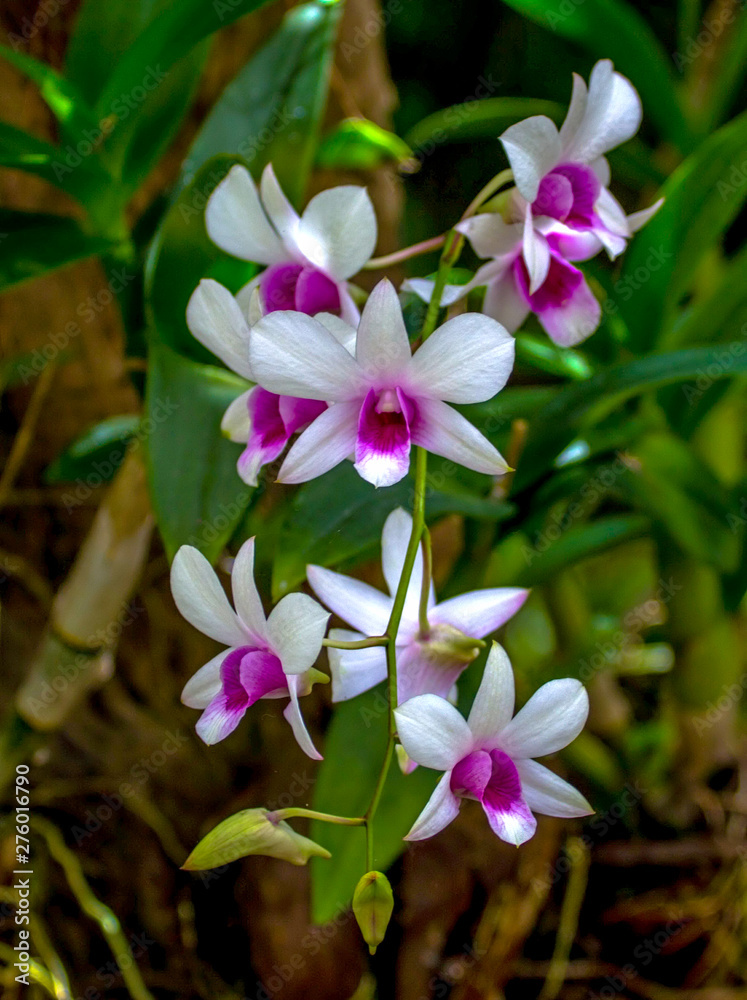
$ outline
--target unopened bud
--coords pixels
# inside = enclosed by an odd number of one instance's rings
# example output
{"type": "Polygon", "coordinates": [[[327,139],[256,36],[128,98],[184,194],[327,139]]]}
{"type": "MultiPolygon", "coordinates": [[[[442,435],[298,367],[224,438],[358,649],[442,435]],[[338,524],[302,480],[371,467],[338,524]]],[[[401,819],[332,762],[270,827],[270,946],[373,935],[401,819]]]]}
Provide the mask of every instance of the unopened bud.
{"type": "Polygon", "coordinates": [[[374,954],[378,945],[382,942],[393,911],[394,903],[391,886],[386,876],[378,871],[371,871],[364,875],[357,884],[353,898],[353,911],[363,937],[369,948],[370,953],[374,954]]]}
{"type": "Polygon", "coordinates": [[[328,851],[316,843],[294,831],[287,822],[274,820],[274,814],[263,808],[254,808],[239,812],[221,822],[200,841],[182,866],[183,870],[202,870],[220,867],[240,858],[251,855],[264,855],[288,861],[295,865],[305,865],[311,856],[332,857],[328,851]]]}

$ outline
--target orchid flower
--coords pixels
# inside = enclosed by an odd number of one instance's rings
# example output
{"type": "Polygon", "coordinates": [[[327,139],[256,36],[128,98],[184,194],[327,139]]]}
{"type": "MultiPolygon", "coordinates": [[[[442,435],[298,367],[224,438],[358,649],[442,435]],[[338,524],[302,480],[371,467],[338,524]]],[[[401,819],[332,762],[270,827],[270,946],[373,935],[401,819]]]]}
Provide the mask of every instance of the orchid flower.
{"type": "MultiPolygon", "coordinates": [[[[609,166],[603,154],[631,137],[641,125],[641,103],[632,84],[614,70],[610,60],[600,60],[592,71],[589,87],[574,73],[573,96],[561,131],[545,116],[533,116],[508,128],[501,137],[517,186],[497,199],[502,203],[501,213],[483,213],[461,222],[455,228],[468,238],[477,256],[490,259],[465,286],[447,286],[440,303],[446,307],[477,287],[486,286],[483,310],[513,333],[532,311],[548,334],[559,346],[571,346],[589,337],[599,325],[602,312],[581,271],[572,264],[593,258],[604,246],[612,259],[625,249],[627,240],[661,208],[661,200],[648,209],[628,216],[608,190],[609,166]]],[[[411,279],[402,286],[429,300],[434,283],[426,279],[411,279]]]]}
{"type": "Polygon", "coordinates": [[[401,480],[408,472],[412,443],[477,471],[492,475],[504,474],[509,467],[493,445],[448,403],[465,403],[489,400],[505,385],[513,366],[514,340],[497,322],[479,314],[464,314],[445,323],[412,355],[397,293],[386,278],[374,288],[364,308],[356,338],[355,358],[321,322],[298,312],[272,312],[253,326],[249,343],[249,363],[258,385],[273,393],[326,401],[332,405],[313,421],[292,446],[278,474],[279,482],[300,483],[321,475],[352,454],[360,476],[377,486],[388,486],[401,480]]]}
{"type": "Polygon", "coordinates": [[[196,725],[197,734],[209,745],[219,742],[236,728],[249,707],[261,698],[290,698],[284,713],[302,750],[312,759],[322,759],[312,742],[300,712],[299,697],[309,693],[315,681],[326,681],[326,677],[312,667],[320,652],[329,616],[313,598],[299,593],[285,595],[266,619],[254,580],[254,538],[243,543],[234,561],[231,577],[234,611],[207,559],[193,546],[181,546],[174,559],[171,572],[172,593],[179,612],[198,630],[228,647],[197,671],[184,688],[181,699],[185,705],[204,710],[196,725]]]}
{"type": "Polygon", "coordinates": [[[582,817],[593,812],[585,798],[572,786],[532,758],[549,754],[566,746],[576,738],[586,722],[589,706],[587,692],[578,680],[568,678],[550,681],[541,687],[513,719],[514,683],[511,665],[504,650],[495,642],[490,652],[480,686],[467,721],[451,703],[430,693],[415,697],[395,710],[399,738],[407,754],[418,764],[445,772],[429,801],[405,839],[413,841],[435,836],[457,816],[463,798],[479,800],[493,831],[500,839],[518,846],[531,838],[537,826],[533,812],[563,818],[582,817]]]}
{"type": "MultiPolygon", "coordinates": [[[[221,425],[222,431],[230,440],[247,444],[236,465],[241,479],[249,485],[256,486],[260,469],[280,456],[293,435],[303,430],[327,408],[326,402],[271,393],[257,385],[238,395],[225,412],[221,425]]],[[[241,294],[235,298],[228,289],[211,279],[203,279],[191,297],[187,309],[187,324],[194,337],[232,369],[249,380],[254,381],[249,362],[249,347],[250,325],[263,316],[258,287],[242,305],[241,294]]],[[[351,354],[355,348],[355,330],[338,317],[330,313],[319,313],[317,317],[351,354]]]]}
{"type": "Polygon", "coordinates": [[[372,256],[377,237],[377,225],[373,206],[365,187],[346,185],[324,190],[311,199],[301,217],[293,208],[280,187],[272,167],[269,163],[264,169],[259,192],[246,168],[235,164],[209,197],[205,215],[207,232],[214,243],[233,256],[267,266],[265,270],[239,293],[240,301],[246,301],[255,287],[259,289],[263,312],[291,309],[313,315],[320,312],[337,314],[354,326],[360,316],[346,284],[372,256]]]}
{"type": "MultiPolygon", "coordinates": [[[[519,588],[499,588],[474,591],[437,604],[432,584],[427,604],[428,634],[422,634],[419,617],[423,572],[423,553],[419,547],[409,584],[401,621],[396,640],[398,693],[399,702],[427,692],[447,698],[461,673],[480,651],[474,639],[482,639],[500,627],[520,609],[530,592],[519,588]]],[[[412,529],[412,517],[399,507],[388,516],[382,533],[382,568],[390,596],[360,581],[315,565],[307,566],[307,577],[314,592],[326,606],[356,630],[332,629],[330,639],[350,641],[385,633],[401,575],[412,529]]],[[[386,650],[379,646],[354,650],[328,648],[332,680],[332,697],[335,702],[347,700],[383,681],[387,677],[386,650]]]]}

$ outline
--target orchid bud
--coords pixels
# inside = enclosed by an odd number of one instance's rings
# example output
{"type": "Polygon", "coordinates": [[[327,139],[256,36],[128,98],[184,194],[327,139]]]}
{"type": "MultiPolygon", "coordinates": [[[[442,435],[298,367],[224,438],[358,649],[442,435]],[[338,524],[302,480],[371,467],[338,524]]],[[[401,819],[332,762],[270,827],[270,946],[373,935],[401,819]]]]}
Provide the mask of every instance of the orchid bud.
{"type": "Polygon", "coordinates": [[[288,823],[274,819],[274,814],[263,808],[242,810],[221,822],[200,841],[182,866],[183,870],[202,870],[220,867],[230,862],[249,855],[263,855],[283,859],[295,865],[305,865],[311,856],[331,857],[330,853],[319,845],[294,831],[288,823]]]}
{"type": "Polygon", "coordinates": [[[363,937],[369,948],[369,952],[373,955],[384,937],[393,911],[394,901],[391,886],[386,876],[378,871],[371,871],[364,875],[357,884],[353,898],[353,911],[363,937]]]}
{"type": "Polygon", "coordinates": [[[446,666],[455,663],[469,664],[478,656],[485,643],[481,640],[471,638],[453,626],[446,624],[436,624],[431,629],[427,639],[420,640],[420,645],[424,654],[431,662],[442,663],[446,666]]]}

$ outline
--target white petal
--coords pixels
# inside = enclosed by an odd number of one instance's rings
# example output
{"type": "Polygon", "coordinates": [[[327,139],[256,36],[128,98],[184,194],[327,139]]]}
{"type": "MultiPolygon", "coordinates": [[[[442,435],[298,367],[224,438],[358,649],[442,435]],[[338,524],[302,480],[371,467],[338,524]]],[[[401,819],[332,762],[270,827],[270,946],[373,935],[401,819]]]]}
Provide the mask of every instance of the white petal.
{"type": "Polygon", "coordinates": [[[260,291],[259,287],[262,275],[261,274],[254,277],[237,292],[235,297],[248,325],[251,327],[262,317],[263,311],[260,291]]]}
{"type": "Polygon", "coordinates": [[[277,310],[262,318],[252,329],[248,354],[256,380],[262,387],[278,394],[328,401],[348,399],[365,394],[363,375],[357,363],[324,325],[307,315],[289,310],[277,310]]]}
{"type": "Polygon", "coordinates": [[[348,288],[347,284],[343,282],[338,285],[338,289],[340,296],[340,318],[345,322],[357,329],[358,324],[360,321],[360,312],[348,288]]]}
{"type": "Polygon", "coordinates": [[[313,666],[319,656],[330,615],[311,596],[301,593],[292,593],[283,597],[270,614],[267,620],[266,632],[270,646],[281,661],[284,672],[288,675],[301,674],[313,666]]]}
{"type": "Polygon", "coordinates": [[[615,71],[610,60],[599,60],[592,70],[584,116],[571,140],[562,152],[566,158],[590,164],[601,155],[631,138],[638,130],[642,117],[642,108],[639,96],[630,81],[615,71]]]}
{"type": "Polygon", "coordinates": [[[289,484],[305,482],[324,474],[349,456],[355,449],[360,402],[335,403],[322,413],[298,438],[289,451],[278,473],[278,482],[289,484]]]}
{"type": "Polygon", "coordinates": [[[574,139],[586,112],[587,100],[587,89],[585,81],[577,74],[573,73],[572,95],[565,119],[560,129],[560,136],[561,144],[564,150],[568,148],[574,139]]]}
{"type": "Polygon", "coordinates": [[[587,692],[579,680],[566,678],[551,681],[542,686],[531,698],[500,734],[500,748],[514,758],[528,758],[547,755],[563,748],[573,741],[582,730],[588,716],[589,704],[587,692]]]}
{"type": "MultiPolygon", "coordinates": [[[[429,303],[432,297],[435,284],[434,280],[422,278],[411,278],[404,281],[401,286],[402,291],[412,292],[425,302],[429,303]]],[[[453,304],[465,296],[471,290],[465,285],[446,285],[442,294],[440,306],[445,307],[453,304]]]]}
{"type": "Polygon", "coordinates": [[[186,314],[187,324],[194,337],[234,371],[249,379],[253,379],[249,359],[249,330],[238,303],[228,289],[211,279],[202,279],[189,300],[186,314]]]}
{"type": "Polygon", "coordinates": [[[450,624],[472,637],[483,638],[500,627],[522,607],[530,591],[520,588],[492,588],[465,593],[437,605],[429,616],[432,622],[450,624]]]}
{"type": "Polygon", "coordinates": [[[333,314],[324,312],[316,314],[315,319],[320,323],[326,327],[335,338],[351,355],[355,356],[355,351],[357,332],[356,327],[352,326],[341,318],[333,314]]]}
{"type": "Polygon", "coordinates": [[[627,219],[628,227],[631,233],[637,232],[641,228],[656,214],[663,205],[665,200],[664,198],[660,198],[653,205],[646,209],[628,215],[627,219]]]}
{"type": "Polygon", "coordinates": [[[590,165],[597,177],[603,187],[608,187],[611,179],[611,171],[609,163],[606,157],[602,156],[592,162],[590,165]]]}
{"type": "Polygon", "coordinates": [[[490,475],[503,475],[510,468],[495,447],[461,414],[442,401],[422,398],[417,401],[420,420],[412,435],[413,443],[426,448],[433,453],[442,456],[468,468],[490,475]]]}
{"type": "Polygon", "coordinates": [[[515,340],[500,323],[480,313],[465,313],[447,321],[426,340],[413,356],[407,378],[417,395],[454,403],[480,402],[491,398],[505,386],[513,367],[515,347],[515,340]]]}
{"type": "Polygon", "coordinates": [[[182,691],[181,698],[182,703],[191,708],[204,710],[219,693],[222,687],[220,669],[224,659],[234,650],[230,648],[223,650],[196,672],[187,683],[182,691]]]}
{"type": "Polygon", "coordinates": [[[320,600],[341,619],[366,636],[381,635],[385,632],[392,608],[392,600],[380,591],[359,580],[316,565],[308,565],[307,570],[307,578],[310,585],[320,600]]]}
{"type": "Polygon", "coordinates": [[[440,780],[431,797],[410,831],[404,839],[408,841],[417,841],[434,836],[446,827],[458,814],[461,802],[450,789],[451,772],[447,772],[440,780]]]}
{"type": "Polygon", "coordinates": [[[513,671],[508,657],[505,651],[499,644],[494,642],[491,647],[481,682],[468,718],[468,723],[476,745],[490,740],[500,733],[511,719],[514,707],[514,684],[513,671]]]}
{"type": "Polygon", "coordinates": [[[334,187],[321,192],[311,199],[302,216],[297,234],[297,245],[307,259],[336,281],[344,280],[356,274],[372,255],[377,240],[377,224],[373,206],[365,187],[349,186],[334,187]]]}
{"type": "Polygon", "coordinates": [[[373,289],[363,309],[356,342],[356,358],[361,366],[371,378],[384,381],[396,377],[411,361],[411,350],[398,297],[393,284],[384,278],[373,289]]]}
{"type": "Polygon", "coordinates": [[[561,151],[561,144],[557,129],[553,122],[545,116],[533,116],[508,128],[500,137],[513,172],[516,185],[522,196],[531,202],[537,197],[540,181],[560,161],[561,151]]]}
{"type": "Polygon", "coordinates": [[[283,259],[288,260],[290,257],[301,263],[303,259],[297,251],[297,237],[299,225],[299,217],[280,187],[271,164],[267,164],[263,172],[261,180],[261,190],[262,202],[267,213],[282,241],[285,251],[283,259]]]}
{"type": "Polygon", "coordinates": [[[531,309],[526,300],[517,288],[513,273],[510,268],[499,278],[490,283],[487,287],[483,304],[483,312],[495,319],[503,325],[510,334],[514,332],[521,326],[531,309]]]}
{"type": "Polygon", "coordinates": [[[288,679],[288,685],[290,700],[283,713],[284,716],[292,728],[295,737],[300,747],[312,760],[323,760],[322,756],[316,749],[307,730],[298,701],[298,686],[300,678],[291,675],[288,679]]]}
{"type": "Polygon", "coordinates": [[[454,706],[444,699],[432,694],[424,694],[411,699],[395,710],[399,739],[411,759],[424,766],[443,771],[449,770],[473,749],[474,741],[468,724],[454,706]]]}
{"type": "Polygon", "coordinates": [[[247,443],[251,425],[248,408],[248,401],[250,394],[254,391],[254,387],[242,393],[231,403],[225,412],[221,422],[221,431],[229,440],[239,443],[247,443]]]}
{"type": "Polygon", "coordinates": [[[171,588],[175,603],[183,617],[204,634],[228,646],[245,646],[249,639],[219,582],[216,574],[203,554],[190,545],[183,545],[178,551],[173,561],[171,571],[171,588]]]}
{"type": "MultiPolygon", "coordinates": [[[[397,508],[387,517],[382,534],[382,569],[391,597],[395,596],[403,570],[406,553],[412,529],[412,516],[401,508],[397,508]]],[[[402,625],[418,621],[419,607],[422,586],[423,560],[422,546],[419,545],[409,583],[402,618],[402,625]]],[[[435,602],[435,596],[431,584],[429,607],[435,602]]]]}
{"type": "Polygon", "coordinates": [[[254,579],[254,564],[255,538],[249,538],[241,547],[234,561],[231,576],[233,598],[237,614],[248,630],[261,640],[265,639],[266,629],[266,621],[264,612],[254,579]]]}
{"type": "Polygon", "coordinates": [[[208,201],[205,213],[205,225],[211,240],[228,253],[243,259],[266,265],[282,262],[287,259],[287,255],[277,234],[270,224],[261,205],[255,185],[247,170],[239,165],[235,165],[215,189],[208,201]]]}
{"type": "Polygon", "coordinates": [[[594,207],[596,213],[607,228],[616,235],[627,238],[630,234],[628,220],[622,207],[607,188],[602,188],[594,207]]]}
{"type": "Polygon", "coordinates": [[[476,254],[482,258],[498,257],[512,252],[516,247],[521,245],[523,237],[523,223],[506,223],[501,216],[496,213],[482,213],[456,224],[455,228],[467,236],[476,254]]]}
{"type": "Polygon", "coordinates": [[[573,818],[591,815],[594,811],[583,795],[571,785],[543,765],[533,760],[519,760],[516,764],[522,787],[522,794],[527,804],[535,813],[562,818],[573,818]]]}
{"type": "Polygon", "coordinates": [[[544,282],[548,274],[550,263],[550,251],[548,243],[544,236],[536,231],[531,206],[527,204],[526,209],[523,239],[523,256],[530,278],[529,294],[533,294],[544,282]]]}
{"type": "MultiPolygon", "coordinates": [[[[385,680],[387,676],[386,652],[384,647],[379,646],[353,650],[343,650],[328,646],[327,650],[332,678],[332,699],[335,703],[347,700],[368,690],[385,680]]],[[[342,641],[356,641],[365,637],[362,633],[341,629],[332,629],[329,634],[330,638],[342,641]]]]}

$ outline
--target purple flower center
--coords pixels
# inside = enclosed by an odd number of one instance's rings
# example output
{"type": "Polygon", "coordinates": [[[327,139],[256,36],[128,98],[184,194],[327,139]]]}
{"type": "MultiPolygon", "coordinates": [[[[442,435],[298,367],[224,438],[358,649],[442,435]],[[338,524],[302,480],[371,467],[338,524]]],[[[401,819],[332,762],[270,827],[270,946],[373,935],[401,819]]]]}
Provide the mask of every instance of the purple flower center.
{"type": "Polygon", "coordinates": [[[561,308],[568,303],[584,280],[582,272],[559,257],[556,253],[552,252],[550,258],[550,264],[547,276],[541,286],[531,295],[529,291],[530,284],[528,271],[522,256],[517,257],[513,265],[516,282],[528,304],[534,312],[540,314],[546,310],[561,308]]]}
{"type": "Polygon", "coordinates": [[[263,273],[260,280],[260,287],[264,310],[268,313],[280,310],[295,310],[311,315],[321,312],[328,312],[339,314],[341,308],[340,295],[337,285],[321,271],[313,267],[292,263],[283,263],[270,266],[263,273]]]}
{"type": "Polygon", "coordinates": [[[377,389],[371,388],[366,396],[360,411],[355,455],[356,467],[363,477],[377,486],[391,485],[405,476],[409,467],[412,425],[417,416],[417,405],[398,387],[377,389]]]}
{"type": "Polygon", "coordinates": [[[601,184],[593,170],[589,167],[581,164],[568,163],[559,165],[542,178],[536,199],[532,204],[532,211],[534,216],[548,216],[559,220],[574,228],[590,228],[595,222],[594,206],[601,191],[601,184]]]}
{"type": "Polygon", "coordinates": [[[450,782],[451,791],[457,796],[475,799],[481,803],[493,831],[502,839],[515,844],[523,843],[535,831],[536,821],[523,798],[520,778],[513,760],[500,749],[474,751],[458,762],[452,771],[450,782]]]}
{"type": "Polygon", "coordinates": [[[269,651],[248,646],[234,650],[226,656],[222,663],[220,672],[227,709],[231,712],[243,712],[258,700],[272,693],[287,691],[287,682],[280,659],[269,651]]]}

